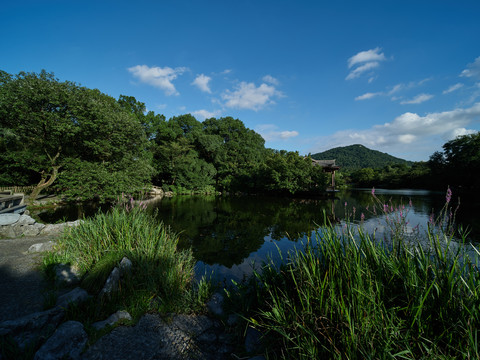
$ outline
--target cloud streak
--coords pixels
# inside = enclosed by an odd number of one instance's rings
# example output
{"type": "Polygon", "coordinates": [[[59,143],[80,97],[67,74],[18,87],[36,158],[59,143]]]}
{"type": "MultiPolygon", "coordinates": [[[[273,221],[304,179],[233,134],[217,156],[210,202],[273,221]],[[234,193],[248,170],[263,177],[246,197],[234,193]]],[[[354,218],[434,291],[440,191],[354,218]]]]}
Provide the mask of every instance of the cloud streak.
{"type": "Polygon", "coordinates": [[[444,95],[455,91],[463,87],[464,85],[462,83],[458,83],[451,86],[447,89],[442,92],[444,95]]]}
{"type": "Polygon", "coordinates": [[[363,74],[369,71],[378,67],[381,62],[386,60],[384,53],[383,54],[378,46],[377,48],[364,51],[362,51],[353,56],[348,59],[348,68],[353,70],[347,75],[346,80],[351,80],[359,77],[363,74]]]}
{"type": "Polygon", "coordinates": [[[427,101],[433,98],[434,96],[430,94],[427,94],[423,93],[414,97],[413,99],[409,100],[405,100],[400,102],[400,104],[404,105],[405,104],[419,104],[427,101]]]}
{"type": "Polygon", "coordinates": [[[460,76],[469,78],[480,79],[480,56],[476,58],[474,62],[467,65],[467,69],[463,70],[460,76]]]}

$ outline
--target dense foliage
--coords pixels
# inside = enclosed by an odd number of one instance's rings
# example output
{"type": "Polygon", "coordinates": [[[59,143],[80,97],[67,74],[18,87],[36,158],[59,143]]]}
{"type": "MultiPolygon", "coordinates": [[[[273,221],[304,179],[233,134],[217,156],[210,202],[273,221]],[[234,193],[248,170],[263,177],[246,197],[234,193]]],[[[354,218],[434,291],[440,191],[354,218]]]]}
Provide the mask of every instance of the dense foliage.
{"type": "Polygon", "coordinates": [[[443,152],[435,152],[430,158],[428,164],[432,174],[432,181],[436,186],[440,186],[446,183],[466,190],[479,189],[478,173],[480,175],[480,132],[477,133],[458,137],[448,142],[443,145],[443,152]]]}
{"type": "Polygon", "coordinates": [[[29,185],[33,182],[39,182],[31,197],[33,200],[40,191],[55,183],[71,198],[89,199],[93,198],[106,199],[111,198],[124,191],[134,191],[140,189],[149,181],[151,173],[145,133],[140,123],[113,98],[98,91],[85,88],[71,82],[61,82],[52,75],[43,71],[39,74],[22,72],[15,76],[2,73],[0,87],[0,165],[2,169],[1,185],[29,185]]]}
{"type": "Polygon", "coordinates": [[[326,160],[335,159],[337,164],[341,166],[343,170],[350,171],[365,168],[370,168],[375,169],[390,165],[411,165],[411,162],[391,156],[391,155],[374,150],[369,149],[362,145],[357,144],[348,146],[335,148],[319,153],[311,155],[312,158],[318,160],[326,160]]]}
{"type": "Polygon", "coordinates": [[[239,192],[274,192],[279,193],[318,192],[325,188],[328,179],[321,169],[313,166],[310,158],[301,157],[297,152],[276,151],[265,148],[263,138],[240,121],[231,117],[211,118],[199,123],[191,114],[172,117],[167,121],[164,116],[146,111],[145,104],[130,96],[121,95],[118,100],[99,91],[89,89],[68,81],[61,82],[48,72],[11,74],[1,71],[0,76],[0,166],[2,170],[0,186],[38,184],[31,196],[32,201],[42,191],[52,186],[70,200],[98,199],[104,201],[114,199],[123,192],[128,193],[139,193],[151,184],[161,186],[167,191],[208,193],[216,191],[239,192]]]}

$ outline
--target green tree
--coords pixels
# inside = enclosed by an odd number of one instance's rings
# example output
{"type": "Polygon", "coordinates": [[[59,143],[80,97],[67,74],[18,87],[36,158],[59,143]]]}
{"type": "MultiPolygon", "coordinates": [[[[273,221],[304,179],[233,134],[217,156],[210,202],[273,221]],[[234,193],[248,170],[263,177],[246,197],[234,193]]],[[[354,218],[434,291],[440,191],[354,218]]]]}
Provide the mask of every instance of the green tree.
{"type": "MultiPolygon", "coordinates": [[[[1,156],[3,163],[16,159],[15,165],[9,168],[23,169],[24,176],[31,177],[32,171],[37,174],[38,183],[31,195],[32,202],[41,191],[49,187],[60,177],[62,187],[72,190],[73,183],[66,181],[77,175],[85,179],[84,186],[98,187],[101,183],[80,172],[92,169],[85,165],[76,169],[71,164],[92,163],[111,169],[129,172],[127,168],[121,169],[118,164],[129,167],[138,168],[139,163],[145,164],[146,152],[146,139],[144,130],[136,117],[125,109],[114,99],[96,90],[91,90],[68,81],[60,82],[53,74],[43,71],[39,74],[22,72],[9,78],[2,73],[0,107],[1,130],[2,136],[1,146],[6,150],[1,156]]],[[[101,180],[104,185],[115,180],[110,171],[101,180]]],[[[139,188],[136,176],[125,189],[132,187],[139,188]]],[[[150,175],[147,171],[141,182],[144,184],[150,175]]],[[[100,189],[97,196],[104,197],[100,189]]],[[[148,164],[141,169],[148,170],[148,164]]]]}

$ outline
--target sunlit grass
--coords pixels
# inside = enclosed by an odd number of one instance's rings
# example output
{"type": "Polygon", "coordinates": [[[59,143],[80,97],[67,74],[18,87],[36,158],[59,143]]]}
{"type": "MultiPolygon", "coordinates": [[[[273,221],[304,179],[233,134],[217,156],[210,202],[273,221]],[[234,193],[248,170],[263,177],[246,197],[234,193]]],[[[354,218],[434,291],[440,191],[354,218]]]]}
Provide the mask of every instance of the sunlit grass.
{"type": "Polygon", "coordinates": [[[49,254],[44,259],[44,269],[51,269],[54,264],[69,263],[78,268],[82,276],[81,286],[94,296],[91,301],[78,309],[72,308],[71,318],[80,318],[87,322],[99,321],[117,310],[128,310],[135,318],[149,311],[170,312],[174,311],[181,312],[202,311],[202,307],[209,291],[209,284],[205,279],[198,284],[194,283],[194,261],[191,250],[177,250],[178,236],[165,225],[157,223],[154,217],[146,213],[142,207],[114,207],[109,213],[100,213],[90,219],[83,221],[79,226],[72,228],[59,239],[55,254],[49,254]],[[132,270],[123,276],[118,291],[110,296],[101,299],[97,297],[112,269],[119,264],[123,257],[127,257],[133,263],[132,270]]]}
{"type": "Polygon", "coordinates": [[[477,266],[478,252],[473,257],[466,247],[454,242],[453,233],[429,226],[424,239],[428,246],[413,245],[411,236],[402,236],[404,218],[389,217],[399,224],[389,227],[393,233],[380,239],[363,231],[361,226],[347,223],[342,229],[331,226],[318,232],[300,248],[290,253],[281,267],[269,262],[247,282],[228,291],[232,305],[242,303],[237,308],[250,325],[261,331],[267,346],[266,351],[270,358],[313,359],[423,359],[480,358],[478,340],[480,321],[480,276],[477,266]]]}

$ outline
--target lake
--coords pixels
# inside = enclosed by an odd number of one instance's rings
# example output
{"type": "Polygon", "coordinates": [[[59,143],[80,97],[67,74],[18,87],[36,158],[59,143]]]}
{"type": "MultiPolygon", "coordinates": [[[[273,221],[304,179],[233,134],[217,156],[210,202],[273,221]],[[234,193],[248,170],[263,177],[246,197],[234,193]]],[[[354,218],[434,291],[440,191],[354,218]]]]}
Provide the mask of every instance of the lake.
{"type": "MultiPolygon", "coordinates": [[[[300,246],[317,229],[330,222],[343,226],[346,219],[353,223],[361,223],[370,232],[381,232],[384,225],[384,215],[379,215],[378,208],[374,214],[373,206],[375,202],[394,207],[400,206],[408,221],[407,227],[411,230],[418,225],[421,231],[425,229],[433,212],[435,218],[445,204],[445,193],[416,190],[375,190],[376,201],[372,195],[371,189],[358,189],[336,193],[334,198],[324,199],[248,196],[177,196],[150,202],[148,210],[155,214],[158,219],[180,234],[179,248],[192,248],[194,256],[197,260],[196,273],[198,277],[204,274],[211,276],[217,281],[239,280],[252,273],[253,266],[258,268],[269,257],[276,261],[280,260],[279,249],[285,254],[289,250],[300,246]]],[[[466,226],[471,230],[469,239],[474,242],[479,239],[480,229],[477,221],[479,210],[476,202],[462,199],[460,206],[454,214],[459,225],[466,226]]],[[[60,219],[71,220],[90,216],[100,209],[93,207],[71,207],[50,210],[38,215],[44,222],[54,222],[60,219]]],[[[450,204],[454,211],[458,205],[458,198],[453,194],[450,204]]]]}

